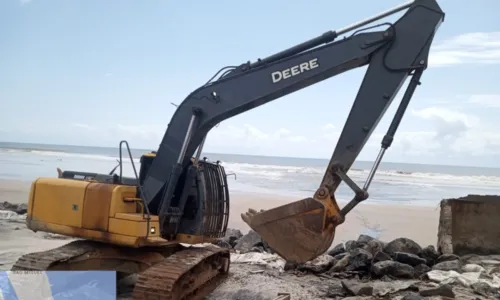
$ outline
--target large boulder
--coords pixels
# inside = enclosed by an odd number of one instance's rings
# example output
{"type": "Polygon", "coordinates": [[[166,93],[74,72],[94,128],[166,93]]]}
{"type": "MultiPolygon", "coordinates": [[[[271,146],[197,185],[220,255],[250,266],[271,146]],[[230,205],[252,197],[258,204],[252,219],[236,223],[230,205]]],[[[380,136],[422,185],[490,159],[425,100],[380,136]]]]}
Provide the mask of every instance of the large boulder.
{"type": "Polygon", "coordinates": [[[387,260],[388,261],[383,261],[375,263],[372,267],[372,272],[375,276],[380,277],[387,275],[392,277],[410,279],[414,277],[415,273],[414,269],[412,266],[395,261],[391,261],[387,260]]]}
{"type": "Polygon", "coordinates": [[[239,251],[243,253],[251,251],[254,247],[263,245],[263,241],[260,235],[251,229],[247,234],[238,239],[235,244],[234,249],[239,251]]]}
{"type": "Polygon", "coordinates": [[[421,254],[422,250],[421,246],[414,241],[408,238],[401,237],[393,240],[386,245],[385,246],[383,251],[388,254],[392,256],[394,253],[399,252],[404,252],[419,255],[421,254]]]}
{"type": "Polygon", "coordinates": [[[343,243],[340,243],[333,248],[328,251],[327,254],[333,257],[338,256],[336,255],[342,254],[346,252],[346,250],[343,243]]]}
{"type": "Polygon", "coordinates": [[[439,254],[433,245],[430,245],[424,248],[423,248],[420,256],[424,259],[426,260],[426,264],[429,266],[431,266],[435,264],[437,259],[439,256],[439,254]]]}
{"type": "Polygon", "coordinates": [[[21,203],[23,204],[16,204],[5,201],[2,203],[0,203],[0,210],[5,210],[14,212],[21,215],[27,213],[27,204],[21,203]]]}
{"type": "Polygon", "coordinates": [[[347,271],[368,271],[370,268],[371,262],[373,258],[373,255],[369,252],[361,248],[357,248],[357,249],[352,250],[349,255],[349,262],[347,267],[346,268],[347,271]]]}
{"type": "Polygon", "coordinates": [[[242,237],[243,237],[243,235],[241,231],[237,229],[234,229],[228,228],[224,237],[219,240],[221,240],[228,243],[229,244],[233,247],[236,245],[236,241],[242,237]]]}
{"type": "Polygon", "coordinates": [[[425,264],[426,260],[414,254],[403,252],[396,252],[392,255],[394,256],[394,260],[402,263],[410,265],[414,267],[421,264],[425,264]]]}

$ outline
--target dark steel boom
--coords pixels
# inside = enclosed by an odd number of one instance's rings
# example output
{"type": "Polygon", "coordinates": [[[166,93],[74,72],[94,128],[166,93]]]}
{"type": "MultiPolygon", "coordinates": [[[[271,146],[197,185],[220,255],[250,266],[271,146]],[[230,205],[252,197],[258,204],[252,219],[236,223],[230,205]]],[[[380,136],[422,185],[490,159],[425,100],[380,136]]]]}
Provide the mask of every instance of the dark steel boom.
{"type": "Polygon", "coordinates": [[[368,198],[367,190],[386,149],[390,147],[395,133],[423,73],[427,66],[430,48],[435,34],[444,19],[444,14],[435,0],[415,0],[336,31],[330,31],[318,37],[253,63],[246,63],[227,71],[217,79],[195,90],[180,104],[174,114],[143,184],[145,200],[152,212],[158,212],[163,238],[175,234],[171,226],[183,212],[182,189],[184,185],[181,179],[197,148],[201,148],[207,134],[215,125],[227,119],[286,95],[352,69],[369,65],[321,184],[314,196],[258,214],[252,211],[243,216],[244,220],[265,239],[272,248],[286,259],[303,262],[323,253],[330,245],[333,239],[335,227],[343,222],[346,214],[358,203],[368,198]],[[347,176],[347,172],[383,116],[408,76],[412,78],[387,133],[382,141],[382,148],[364,186],[360,188],[347,176]],[[350,36],[338,41],[334,41],[339,35],[347,33],[404,9],[408,11],[394,23],[382,23],[388,27],[384,30],[370,32],[356,31],[350,36]],[[355,191],[355,198],[340,211],[333,194],[342,180],[355,191]]]}

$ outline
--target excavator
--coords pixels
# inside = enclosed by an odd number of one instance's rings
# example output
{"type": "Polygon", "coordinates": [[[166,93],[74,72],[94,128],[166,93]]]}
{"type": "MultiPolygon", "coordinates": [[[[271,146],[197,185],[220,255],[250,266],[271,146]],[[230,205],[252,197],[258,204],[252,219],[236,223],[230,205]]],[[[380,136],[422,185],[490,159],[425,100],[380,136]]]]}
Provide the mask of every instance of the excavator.
{"type": "Polygon", "coordinates": [[[314,84],[352,69],[367,66],[366,72],[323,178],[316,192],[310,197],[268,210],[258,212],[252,209],[240,217],[278,254],[289,262],[304,263],[326,252],[333,242],[336,227],[344,222],[347,214],[358,204],[368,198],[368,190],[386,150],[391,146],[395,134],[423,73],[427,69],[431,45],[445,15],[436,0],[413,0],[338,30],[329,32],[265,58],[222,69],[205,84],[195,90],[176,108],[157,151],[146,153],[140,158],[140,167],[137,173],[128,142],[120,142],[119,153],[120,161],[118,173],[103,174],[64,170],[57,178],[39,177],[31,185],[26,223],[31,230],[59,234],[76,239],[60,247],[45,251],[26,254],[19,258],[11,270],[115,270],[119,276],[138,275],[132,295],[133,299],[202,299],[210,293],[228,276],[230,264],[230,250],[209,244],[224,235],[227,229],[230,207],[227,175],[222,164],[200,157],[209,131],[222,121],[314,84]],[[409,82],[386,134],[381,141],[381,149],[362,188],[346,174],[408,77],[409,82]],[[340,210],[334,194],[341,181],[353,190],[354,198],[340,210]],[[124,145],[133,168],[135,177],[123,176],[123,151],[124,145]],[[405,11],[396,21],[367,26],[375,21],[405,11]]]}

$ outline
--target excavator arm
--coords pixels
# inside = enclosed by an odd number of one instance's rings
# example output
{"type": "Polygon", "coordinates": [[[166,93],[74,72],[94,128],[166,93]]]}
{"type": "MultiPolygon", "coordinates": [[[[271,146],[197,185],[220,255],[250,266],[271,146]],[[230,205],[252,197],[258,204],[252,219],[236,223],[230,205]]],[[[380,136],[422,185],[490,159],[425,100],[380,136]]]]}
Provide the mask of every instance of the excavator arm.
{"type": "Polygon", "coordinates": [[[150,210],[159,214],[162,236],[168,236],[173,233],[169,229],[174,216],[182,213],[174,199],[181,175],[189,164],[197,148],[202,146],[209,130],[222,121],[286,95],[352,69],[368,65],[366,73],[318,191],[311,197],[260,213],[251,210],[242,217],[276,252],[288,260],[300,263],[314,258],[325,252],[332,243],[336,226],[344,222],[345,216],[356,204],[368,198],[367,190],[386,149],[390,147],[395,133],[422,74],[427,67],[430,48],[437,29],[444,20],[444,14],[435,0],[415,0],[337,31],[329,31],[318,37],[253,63],[246,63],[228,70],[215,81],[211,81],[192,92],[177,108],[142,186],[142,194],[150,210]],[[382,148],[364,186],[359,188],[346,174],[409,75],[411,80],[388,130],[382,141],[382,148]],[[408,10],[394,23],[382,23],[388,27],[384,30],[370,32],[358,31],[338,41],[334,41],[337,37],[404,9],[408,10]],[[333,194],[342,180],[353,189],[355,196],[343,209],[339,209],[333,194]]]}

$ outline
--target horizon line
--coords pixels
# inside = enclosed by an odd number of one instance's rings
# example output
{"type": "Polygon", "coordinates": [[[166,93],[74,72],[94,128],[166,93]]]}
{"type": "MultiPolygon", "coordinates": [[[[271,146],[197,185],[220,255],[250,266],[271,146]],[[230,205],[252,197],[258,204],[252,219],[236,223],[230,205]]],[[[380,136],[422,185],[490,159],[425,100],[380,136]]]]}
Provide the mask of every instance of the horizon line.
{"type": "MultiPolygon", "coordinates": [[[[281,158],[301,159],[320,160],[329,160],[329,158],[307,157],[287,156],[265,155],[246,154],[232,153],[205,152],[204,153],[224,155],[246,156],[255,157],[281,158]]],[[[500,167],[477,166],[471,165],[462,165],[440,164],[419,163],[415,162],[407,163],[409,162],[385,161],[380,162],[383,163],[401,164],[414,165],[440,166],[447,167],[460,167],[477,168],[496,169],[500,169],[500,167]]],[[[0,141],[0,143],[26,144],[38,145],[53,146],[68,146],[72,147],[105,148],[110,148],[108,149],[116,148],[118,151],[119,147],[117,146],[93,146],[87,145],[65,144],[36,143],[30,142],[0,141]]],[[[129,149],[133,150],[156,151],[154,150],[149,150],[145,148],[134,148],[132,147],[129,149]]],[[[355,160],[361,162],[373,163],[375,161],[361,160],[355,160]]]]}

